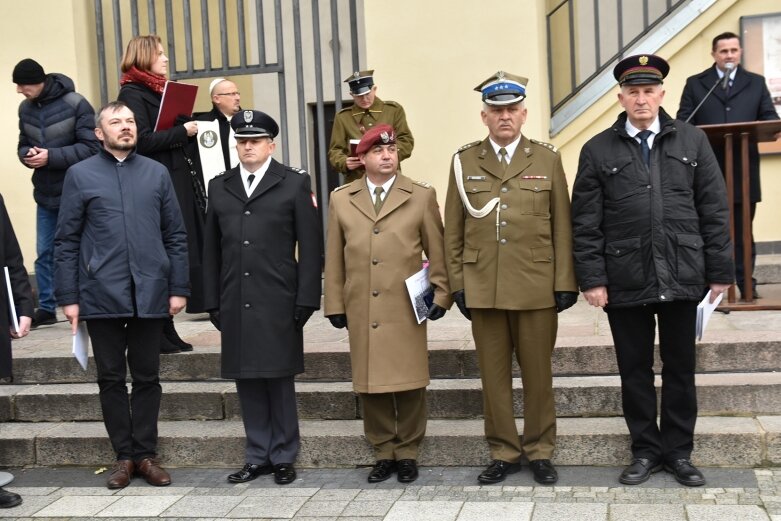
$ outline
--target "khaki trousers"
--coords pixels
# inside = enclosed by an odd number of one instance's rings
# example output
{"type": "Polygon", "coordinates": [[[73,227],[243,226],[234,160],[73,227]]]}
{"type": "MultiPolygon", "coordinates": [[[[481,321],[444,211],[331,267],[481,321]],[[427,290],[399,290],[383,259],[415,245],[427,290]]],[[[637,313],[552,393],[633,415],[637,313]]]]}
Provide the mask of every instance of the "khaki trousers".
{"type": "Polygon", "coordinates": [[[473,334],[475,341],[482,382],[485,429],[485,434],[492,458],[514,463],[519,461],[523,453],[530,460],[551,458],[555,447],[556,425],[555,405],[552,384],[551,357],[555,342],[557,327],[557,316],[555,308],[521,311],[471,308],[473,334]],[[521,372],[523,387],[524,418],[523,443],[519,439],[513,408],[512,379],[512,354],[516,356],[521,372]]]}
{"type": "Polygon", "coordinates": [[[419,445],[425,435],[427,419],[426,388],[421,388],[393,393],[360,393],[365,436],[374,448],[376,460],[387,459],[395,460],[408,459],[417,459],[419,445]]]}

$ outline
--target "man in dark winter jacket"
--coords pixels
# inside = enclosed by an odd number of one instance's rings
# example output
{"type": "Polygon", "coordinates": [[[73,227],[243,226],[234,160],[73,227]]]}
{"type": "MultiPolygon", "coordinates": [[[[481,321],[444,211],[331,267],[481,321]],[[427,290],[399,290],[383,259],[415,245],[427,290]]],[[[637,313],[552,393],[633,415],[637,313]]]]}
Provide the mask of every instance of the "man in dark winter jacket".
{"type": "Polygon", "coordinates": [[[45,74],[43,68],[34,60],[28,58],[19,62],[14,68],[12,77],[18,92],[26,98],[19,106],[19,130],[18,155],[23,165],[33,169],[34,198],[37,204],[37,258],[34,265],[38,292],[39,307],[34,313],[32,327],[55,323],[56,319],[52,280],[54,235],[65,172],[72,165],[95,154],[101,148],[94,132],[94,110],[87,100],[74,91],[74,82],[65,75],[55,73],[45,74]]]}
{"type": "Polygon", "coordinates": [[[622,484],[639,485],[663,467],[686,486],[702,486],[706,479],[690,461],[697,410],[696,392],[694,379],[696,308],[709,286],[711,302],[735,280],[728,226],[729,215],[724,180],[704,132],[690,125],[673,119],[660,107],[664,96],[662,81],[670,69],[666,61],[652,54],[627,57],[613,69],[621,88],[617,98],[625,110],[614,125],[588,141],[582,150],[573,191],[572,211],[575,269],[579,284],[588,303],[606,310],[613,337],[621,379],[623,412],[631,435],[633,460],[618,478],[622,484]],[[661,419],[657,427],[657,409],[653,367],[655,330],[658,319],[660,354],[663,361],[661,419]]]}
{"type": "Polygon", "coordinates": [[[108,489],[127,487],[134,473],[144,477],[149,484],[162,487],[171,483],[170,475],[156,461],[157,425],[161,397],[159,340],[167,319],[183,309],[190,294],[187,240],[181,213],[168,171],[161,163],[136,154],[137,131],[133,113],[123,102],[112,102],[99,111],[95,132],[105,146],[98,154],[71,167],[65,180],[55,239],[55,276],[56,298],[76,335],[79,320],[84,320],[93,346],[103,418],[117,461],[107,480],[108,489]],[[126,365],[131,370],[132,392],[129,400],[126,384],[126,365]]]}

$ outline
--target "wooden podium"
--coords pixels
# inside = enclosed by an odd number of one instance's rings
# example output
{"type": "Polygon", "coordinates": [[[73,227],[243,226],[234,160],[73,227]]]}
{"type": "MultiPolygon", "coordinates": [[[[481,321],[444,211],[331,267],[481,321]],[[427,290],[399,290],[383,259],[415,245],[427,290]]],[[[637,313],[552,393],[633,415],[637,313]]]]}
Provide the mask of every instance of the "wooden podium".
{"type": "MultiPolygon", "coordinates": [[[[768,121],[746,122],[699,126],[707,135],[713,149],[724,148],[725,177],[730,216],[734,215],[734,206],[733,145],[736,139],[740,139],[741,159],[741,202],[743,230],[734,230],[734,219],[730,218],[730,237],[733,244],[736,232],[742,234],[744,247],[743,251],[744,281],[751,281],[753,276],[753,267],[751,261],[751,250],[752,224],[750,215],[749,142],[771,142],[776,140],[776,136],[781,130],[781,120],[772,120],[768,121]]],[[[747,284],[745,295],[741,295],[741,300],[737,302],[735,286],[731,286],[728,292],[726,304],[723,300],[718,309],[725,311],[734,310],[770,310],[781,309],[781,300],[762,298],[760,302],[753,298],[753,284],[747,284]]],[[[733,260],[735,254],[733,249],[733,260]]]]}

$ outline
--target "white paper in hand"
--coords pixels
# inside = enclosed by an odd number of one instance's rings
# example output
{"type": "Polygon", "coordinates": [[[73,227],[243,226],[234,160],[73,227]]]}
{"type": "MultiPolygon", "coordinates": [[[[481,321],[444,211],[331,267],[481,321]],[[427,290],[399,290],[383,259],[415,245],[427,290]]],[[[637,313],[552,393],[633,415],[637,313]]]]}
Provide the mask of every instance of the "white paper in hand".
{"type": "Polygon", "coordinates": [[[73,337],[73,342],[72,353],[84,370],[87,371],[88,356],[89,338],[86,323],[87,322],[81,321],[78,324],[76,333],[73,337]]]}
{"type": "Polygon", "coordinates": [[[702,301],[697,305],[697,313],[696,334],[697,340],[701,340],[710,318],[713,312],[719,305],[723,298],[723,293],[719,294],[716,298],[713,303],[710,303],[711,291],[709,290],[702,301]]]}

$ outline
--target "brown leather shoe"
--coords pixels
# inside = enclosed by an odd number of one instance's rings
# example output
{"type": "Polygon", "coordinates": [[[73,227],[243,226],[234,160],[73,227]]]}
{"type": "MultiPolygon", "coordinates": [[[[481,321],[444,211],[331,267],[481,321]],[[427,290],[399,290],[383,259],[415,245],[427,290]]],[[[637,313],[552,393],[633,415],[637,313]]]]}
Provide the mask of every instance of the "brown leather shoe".
{"type": "Polygon", "coordinates": [[[144,478],[150,485],[157,486],[167,486],[171,484],[171,479],[169,474],[160,466],[158,461],[152,458],[148,457],[136,462],[136,473],[144,478]]]}
{"type": "Polygon", "coordinates": [[[135,464],[130,460],[117,460],[107,479],[107,487],[110,489],[119,489],[127,487],[129,485],[135,469],[135,464]]]}

